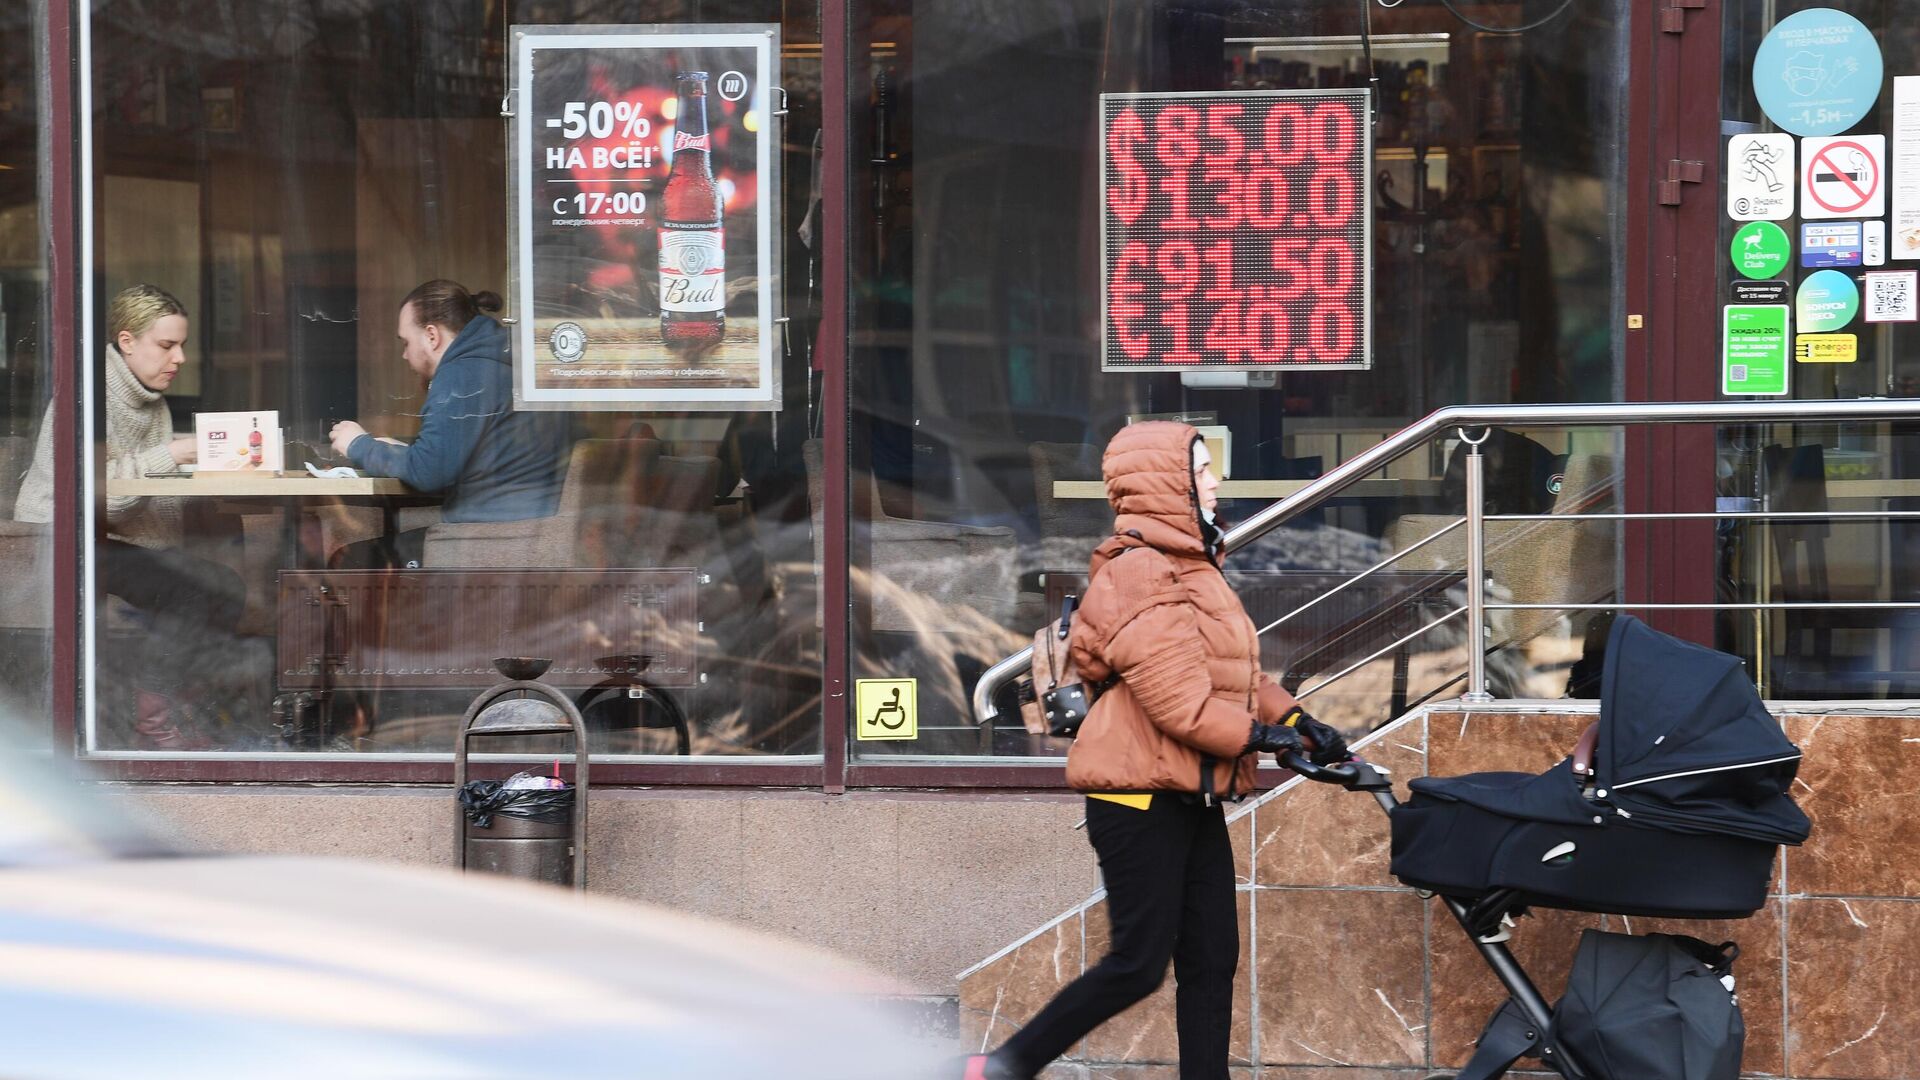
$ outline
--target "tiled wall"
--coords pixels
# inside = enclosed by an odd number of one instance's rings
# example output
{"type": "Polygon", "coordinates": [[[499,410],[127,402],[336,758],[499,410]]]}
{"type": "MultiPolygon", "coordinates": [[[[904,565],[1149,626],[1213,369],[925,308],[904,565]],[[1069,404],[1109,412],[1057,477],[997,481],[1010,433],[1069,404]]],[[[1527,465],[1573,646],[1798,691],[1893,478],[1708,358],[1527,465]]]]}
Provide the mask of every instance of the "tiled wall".
{"type": "MultiPolygon", "coordinates": [[[[1558,997],[1583,926],[1630,932],[1665,930],[1740,943],[1740,999],[1748,1030],[1744,1069],[1749,1075],[1830,1080],[1920,1079],[1920,814],[1920,715],[1792,714],[1782,720],[1806,756],[1795,791],[1815,824],[1812,840],[1783,859],[1766,907],[1747,921],[1701,923],[1540,911],[1521,921],[1511,947],[1545,994],[1558,997]]],[[[1444,908],[1422,899],[1389,877],[1387,820],[1371,797],[1298,783],[1238,809],[1229,823],[1239,860],[1242,955],[1232,1049],[1235,1080],[1415,1080],[1465,1062],[1478,1031],[1505,995],[1444,908]]],[[[1565,756],[1592,713],[1500,710],[1467,712],[1445,705],[1384,730],[1363,753],[1401,778],[1503,769],[1539,771],[1565,756]]],[[[972,1047],[994,1047],[1105,950],[1104,902],[1097,896],[962,977],[960,1000],[963,1037],[972,1047]]],[[[1157,994],[1096,1032],[1046,1076],[1051,1080],[1173,1080],[1172,974],[1157,994]]]]}

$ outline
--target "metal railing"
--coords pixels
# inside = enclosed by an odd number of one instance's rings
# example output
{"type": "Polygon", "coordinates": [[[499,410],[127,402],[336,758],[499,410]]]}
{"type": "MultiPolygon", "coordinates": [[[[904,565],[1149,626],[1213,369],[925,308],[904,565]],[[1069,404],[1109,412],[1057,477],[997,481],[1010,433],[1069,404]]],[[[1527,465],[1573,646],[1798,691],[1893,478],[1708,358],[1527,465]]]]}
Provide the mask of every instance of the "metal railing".
{"type": "MultiPolygon", "coordinates": [[[[1267,506],[1227,533],[1223,543],[1229,553],[1344,493],[1351,486],[1451,429],[1467,444],[1465,516],[1259,630],[1263,634],[1457,528],[1467,529],[1466,604],[1303,692],[1314,693],[1465,612],[1468,621],[1467,636],[1469,667],[1463,701],[1489,701],[1485,661],[1488,611],[1571,610],[1728,610],[1915,609],[1920,603],[1891,601],[1870,602],[1642,603],[1566,604],[1489,603],[1486,593],[1485,526],[1490,521],[1576,522],[1580,521],[1699,520],[1891,519],[1920,516],[1920,511],[1754,511],[1516,515],[1487,515],[1484,500],[1484,429],[1597,427],[1648,424],[1747,424],[1920,421],[1920,400],[1869,398],[1846,400],[1454,406],[1437,410],[1331,470],[1294,495],[1267,506]]],[[[1031,667],[1030,647],[1000,661],[984,672],[973,690],[972,709],[981,724],[998,717],[994,696],[1031,667]]]]}

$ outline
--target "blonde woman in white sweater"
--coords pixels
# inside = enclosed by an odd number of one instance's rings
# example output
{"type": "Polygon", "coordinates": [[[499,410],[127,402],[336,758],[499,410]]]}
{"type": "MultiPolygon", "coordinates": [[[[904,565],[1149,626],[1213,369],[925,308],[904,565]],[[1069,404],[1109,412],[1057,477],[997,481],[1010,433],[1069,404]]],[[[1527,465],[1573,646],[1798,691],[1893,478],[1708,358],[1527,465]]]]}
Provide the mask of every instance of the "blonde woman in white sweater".
{"type": "MultiPolygon", "coordinates": [[[[179,701],[203,697],[230,678],[228,662],[209,669],[206,658],[234,655],[217,647],[229,642],[245,603],[244,585],[231,569],[180,551],[184,538],[181,497],[109,496],[105,500],[105,534],[97,548],[101,589],[138,610],[147,632],[134,635],[136,707],[134,746],[145,749],[192,749],[198,741],[183,733],[172,715],[179,701]]],[[[195,461],[195,439],[176,433],[164,394],[184,365],[189,323],[182,303],[164,289],[143,283],[119,292],[110,303],[104,372],[106,476],[111,479],[170,472],[195,461]]],[[[16,500],[15,518],[29,522],[51,522],[54,509],[52,404],[41,426],[34,459],[16,500]]]]}
{"type": "MultiPolygon", "coordinates": [[[[133,479],[149,473],[170,472],[196,459],[194,438],[175,434],[164,394],[186,362],[184,349],[189,323],[181,301],[157,286],[141,284],[125,289],[111,300],[108,319],[109,343],[104,360],[105,373],[107,477],[133,479]]],[[[182,540],[180,498],[108,496],[106,503],[108,536],[147,548],[178,548],[182,540]]],[[[23,522],[52,521],[52,424],[43,419],[33,462],[19,492],[14,516],[23,522]]]]}

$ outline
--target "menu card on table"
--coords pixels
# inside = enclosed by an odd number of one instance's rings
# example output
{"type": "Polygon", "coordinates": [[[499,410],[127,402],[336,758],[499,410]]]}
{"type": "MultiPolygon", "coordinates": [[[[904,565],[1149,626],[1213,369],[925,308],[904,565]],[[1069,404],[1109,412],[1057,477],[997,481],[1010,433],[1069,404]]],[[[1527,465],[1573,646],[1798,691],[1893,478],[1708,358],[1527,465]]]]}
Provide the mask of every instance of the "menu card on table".
{"type": "Polygon", "coordinates": [[[284,468],[284,445],[276,411],[199,413],[194,416],[198,461],[196,476],[235,471],[278,473],[284,468]]]}

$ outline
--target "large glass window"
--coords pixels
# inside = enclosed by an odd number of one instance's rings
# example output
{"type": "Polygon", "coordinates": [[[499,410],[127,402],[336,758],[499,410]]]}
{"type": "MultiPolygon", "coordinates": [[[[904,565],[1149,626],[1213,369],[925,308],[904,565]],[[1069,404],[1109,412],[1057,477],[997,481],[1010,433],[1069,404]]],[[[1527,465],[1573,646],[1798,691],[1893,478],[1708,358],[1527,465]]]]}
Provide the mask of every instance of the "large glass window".
{"type": "MultiPolygon", "coordinates": [[[[1777,3],[1728,5],[1723,19],[1723,175],[1734,178],[1720,220],[1721,296],[1741,306],[1728,320],[1784,316],[1778,363],[1769,371],[1732,357],[1723,368],[1722,392],[1747,388],[1800,399],[1920,395],[1920,336],[1910,308],[1920,234],[1899,210],[1913,210],[1913,174],[1897,162],[1914,135],[1901,136],[1899,94],[1911,95],[1907,125],[1920,120],[1920,30],[1904,11],[1856,0],[1783,0],[1777,3]],[[1841,140],[1821,187],[1831,205],[1808,205],[1802,180],[1829,138],[1841,140]],[[1849,140],[1883,138],[1892,154],[1865,173],[1853,158],[1849,140]],[[1858,66],[1868,50],[1878,55],[1881,83],[1846,85],[1843,67],[1858,66]],[[1778,50],[1811,26],[1828,46],[1778,50]],[[1732,205],[1755,194],[1782,200],[1778,210],[1732,205]],[[1785,32],[1761,55],[1776,27],[1785,32]]],[[[1909,424],[1746,425],[1721,431],[1716,488],[1722,510],[1856,515],[1820,520],[1729,520],[1719,528],[1718,591],[1722,598],[1747,603],[1920,602],[1916,558],[1920,528],[1897,515],[1920,510],[1920,434],[1909,424]]],[[[1724,613],[1717,628],[1720,646],[1748,657],[1764,694],[1787,699],[1911,698],[1920,694],[1920,638],[1910,611],[1797,609],[1724,613]]]]}
{"type": "Polygon", "coordinates": [[[48,181],[42,71],[59,67],[44,63],[44,3],[9,4],[0,15],[0,417],[0,566],[7,568],[0,575],[0,723],[16,721],[38,741],[48,734],[50,662],[53,646],[51,514],[20,513],[21,485],[37,443],[51,448],[54,434],[46,426],[52,376],[44,333],[48,300],[46,188],[48,181]]]}
{"type": "MultiPolygon", "coordinates": [[[[858,6],[853,208],[853,485],[856,673],[919,679],[919,739],[856,742],[860,755],[1054,756],[1065,744],[1025,735],[1008,700],[996,728],[972,725],[966,696],[981,668],[1022,645],[1083,582],[1088,553],[1112,525],[1100,482],[1100,449],[1121,425],[1146,417],[1182,417],[1215,438],[1230,521],[1294,490],[1431,410],[1454,402],[1607,401],[1619,394],[1627,5],[1266,3],[1194,0],[944,3],[931,0],[875,0],[858,6]],[[1099,95],[1143,91],[1229,93],[1368,85],[1368,46],[1379,99],[1374,131],[1372,366],[1369,371],[1237,372],[1206,378],[1101,371],[1099,95]]],[[[1413,546],[1462,511],[1459,452],[1448,442],[1410,458],[1232,559],[1230,574],[1258,623],[1278,619],[1354,572],[1413,546]]],[[[1265,667],[1294,686],[1352,666],[1456,603],[1464,547],[1442,541],[1263,640],[1265,667]]],[[[1541,514],[1602,507],[1612,499],[1619,457],[1612,432],[1534,432],[1492,445],[1496,512],[1541,514]]],[[[1489,562],[1503,594],[1521,602],[1584,604],[1612,595],[1616,581],[1612,530],[1502,523],[1489,562]]],[[[1459,635],[1440,632],[1378,660],[1314,700],[1315,710],[1351,729],[1370,727],[1455,682],[1466,666],[1459,635]]],[[[1499,693],[1554,696],[1563,691],[1589,613],[1503,619],[1499,693]]]]}
{"type": "MultiPolygon", "coordinates": [[[[547,680],[581,697],[597,754],[786,757],[820,753],[819,573],[801,447],[820,407],[809,354],[817,320],[813,166],[820,123],[818,21],[812,5],[564,0],[259,0],[97,0],[91,7],[93,303],[90,340],[93,543],[85,749],[97,753],[449,753],[462,712],[479,690],[500,681],[491,657],[548,657],[547,680]],[[531,411],[514,406],[502,320],[511,319],[506,124],[502,117],[509,25],[667,24],[778,24],[788,113],[777,119],[740,106],[715,71],[707,131],[674,140],[675,85],[644,88],[662,166],[670,149],[718,150],[777,122],[781,184],[715,169],[728,261],[754,242],[751,210],[766,207],[785,263],[763,269],[791,322],[772,333],[783,392],[774,411],[531,411]],[[210,415],[271,412],[262,444],[284,436],[284,469],[249,451],[258,418],[221,430],[210,415]],[[209,432],[223,430],[239,473],[216,477],[209,432]],[[356,475],[307,484],[308,465],[356,475]]],[[[582,228],[581,319],[600,333],[660,334],[658,199],[650,209],[582,228]]],[[[31,348],[33,265],[12,238],[32,236],[31,171],[2,171],[10,431],[28,435],[44,401],[31,348]]],[[[11,34],[0,120],[16,129],[32,115],[12,80],[20,35],[11,34]]],[[[750,290],[730,281],[719,310],[732,322],[757,315],[750,290]]]]}

